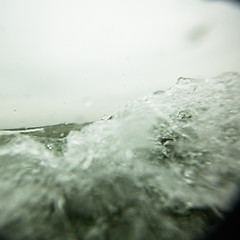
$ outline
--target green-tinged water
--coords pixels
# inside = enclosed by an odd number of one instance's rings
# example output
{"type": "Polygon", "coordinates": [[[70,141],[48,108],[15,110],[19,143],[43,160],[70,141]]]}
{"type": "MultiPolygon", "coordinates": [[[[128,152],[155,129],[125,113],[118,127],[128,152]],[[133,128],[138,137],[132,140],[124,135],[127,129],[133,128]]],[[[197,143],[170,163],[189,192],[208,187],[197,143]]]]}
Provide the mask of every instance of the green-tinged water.
{"type": "Polygon", "coordinates": [[[92,123],[89,122],[87,123],[78,124],[70,123],[66,123],[55,125],[30,128],[7,129],[1,131],[0,134],[0,146],[5,144],[11,141],[17,137],[23,135],[21,136],[25,135],[30,137],[36,141],[41,143],[49,150],[50,150],[57,155],[61,155],[65,146],[66,142],[66,138],[70,132],[75,131],[80,131],[86,126],[92,123]]]}
{"type": "Polygon", "coordinates": [[[195,239],[203,237],[216,227],[230,208],[235,195],[240,174],[240,108],[240,74],[228,73],[213,79],[200,80],[180,79],[174,87],[165,92],[157,92],[131,103],[111,116],[93,123],[73,124],[64,124],[34,128],[4,130],[0,131],[0,232],[10,239],[29,240],[45,239],[68,240],[84,239],[89,240],[143,240],[147,239],[166,240],[176,239],[181,240],[195,239]]]}

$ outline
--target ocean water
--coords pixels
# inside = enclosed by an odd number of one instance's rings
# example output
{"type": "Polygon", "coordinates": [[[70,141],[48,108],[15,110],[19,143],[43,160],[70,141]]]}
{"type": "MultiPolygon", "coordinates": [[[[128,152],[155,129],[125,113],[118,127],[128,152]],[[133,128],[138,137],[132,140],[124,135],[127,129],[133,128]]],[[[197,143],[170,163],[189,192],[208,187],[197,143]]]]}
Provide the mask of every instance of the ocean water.
{"type": "Polygon", "coordinates": [[[0,231],[7,239],[32,240],[44,239],[69,240],[83,239],[90,240],[143,240],[147,239],[166,240],[173,239],[184,240],[201,238],[207,235],[223,220],[226,213],[230,210],[239,186],[240,166],[240,105],[240,75],[236,73],[227,73],[211,79],[198,79],[180,78],[175,86],[166,91],[158,91],[135,101],[102,120],[90,123],[72,124],[67,123],[58,125],[32,128],[0,130],[0,231]]]}

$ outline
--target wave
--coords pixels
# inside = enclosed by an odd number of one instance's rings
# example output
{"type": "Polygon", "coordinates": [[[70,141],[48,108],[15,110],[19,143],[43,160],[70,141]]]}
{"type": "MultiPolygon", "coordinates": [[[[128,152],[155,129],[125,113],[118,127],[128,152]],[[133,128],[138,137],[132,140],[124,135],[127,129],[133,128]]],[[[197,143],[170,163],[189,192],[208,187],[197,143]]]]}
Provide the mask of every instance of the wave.
{"type": "Polygon", "coordinates": [[[96,122],[75,124],[64,124],[22,129],[9,129],[0,131],[0,228],[2,233],[11,239],[89,239],[163,239],[191,239],[204,236],[212,231],[222,220],[231,207],[237,192],[240,169],[240,144],[239,103],[240,75],[236,73],[229,73],[210,79],[200,79],[180,78],[174,87],[164,92],[159,91],[132,102],[112,115],[96,122]]]}

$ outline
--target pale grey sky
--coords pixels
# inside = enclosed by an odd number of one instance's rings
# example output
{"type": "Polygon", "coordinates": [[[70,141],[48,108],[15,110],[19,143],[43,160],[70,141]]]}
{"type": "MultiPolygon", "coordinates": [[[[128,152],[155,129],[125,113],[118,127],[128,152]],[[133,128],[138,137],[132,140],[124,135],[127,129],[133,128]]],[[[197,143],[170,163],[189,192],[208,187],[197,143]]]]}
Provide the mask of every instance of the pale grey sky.
{"type": "Polygon", "coordinates": [[[222,2],[210,2],[199,0],[100,0],[0,0],[0,128],[7,128],[53,124],[64,122],[76,122],[96,120],[101,118],[105,114],[110,114],[128,102],[156,90],[169,88],[176,82],[178,77],[211,77],[227,71],[240,71],[240,7],[222,2]]]}

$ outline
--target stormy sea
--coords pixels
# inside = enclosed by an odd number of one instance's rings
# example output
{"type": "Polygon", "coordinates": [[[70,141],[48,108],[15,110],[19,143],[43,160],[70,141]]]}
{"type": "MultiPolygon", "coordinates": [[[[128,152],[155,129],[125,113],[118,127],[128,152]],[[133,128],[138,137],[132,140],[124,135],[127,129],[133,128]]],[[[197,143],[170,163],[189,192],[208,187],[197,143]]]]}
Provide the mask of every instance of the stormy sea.
{"type": "Polygon", "coordinates": [[[236,73],[227,73],[211,79],[201,79],[179,78],[175,86],[166,91],[158,91],[128,104],[114,113],[98,121],[77,124],[67,123],[51,126],[16,129],[5,129],[0,131],[0,234],[4,239],[17,240],[173,240],[204,239],[211,235],[217,227],[223,223],[226,215],[230,212],[238,194],[240,173],[240,75],[236,73]]]}

